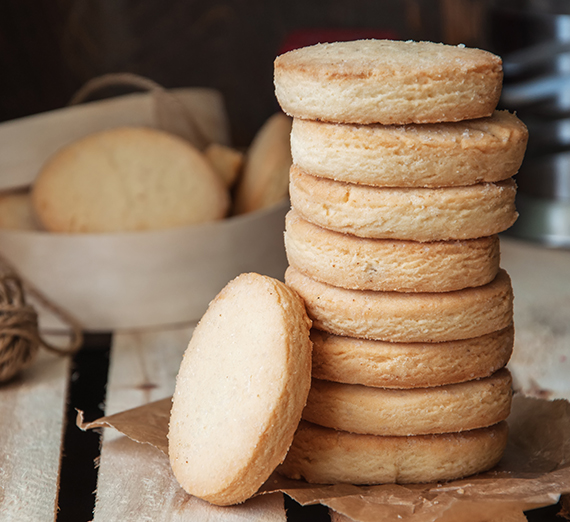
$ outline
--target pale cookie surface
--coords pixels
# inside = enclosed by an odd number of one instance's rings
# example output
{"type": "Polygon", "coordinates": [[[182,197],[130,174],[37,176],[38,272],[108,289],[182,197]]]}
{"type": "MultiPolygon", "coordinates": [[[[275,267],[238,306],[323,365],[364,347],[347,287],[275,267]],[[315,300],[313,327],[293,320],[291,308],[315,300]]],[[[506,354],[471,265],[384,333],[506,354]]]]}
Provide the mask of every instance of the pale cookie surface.
{"type": "Polygon", "coordinates": [[[218,505],[228,505],[242,502],[252,496],[284,458],[300,419],[310,386],[311,343],[309,337],[310,324],[299,296],[279,281],[256,274],[242,274],[226,286],[211,303],[195,330],[184,356],[177,378],[171,414],[169,436],[169,455],[173,471],[180,484],[188,493],[218,505]]]}
{"type": "Polygon", "coordinates": [[[512,396],[511,390],[512,380],[508,369],[502,369],[492,375],[482,379],[435,387],[399,390],[340,383],[313,379],[303,418],[308,421],[322,426],[355,433],[374,435],[401,436],[457,432],[490,426],[506,419],[510,412],[512,396]]]}
{"type": "Polygon", "coordinates": [[[344,123],[377,123],[388,124],[429,123],[470,119],[490,116],[498,103],[502,85],[502,62],[500,58],[486,51],[427,42],[412,42],[381,40],[357,40],[357,41],[320,44],[291,51],[276,58],[274,65],[274,80],[276,97],[285,113],[299,118],[344,123]]]}
{"type": "Polygon", "coordinates": [[[300,294],[315,328],[339,335],[395,342],[436,342],[466,339],[478,337],[507,327],[513,323],[513,293],[510,278],[504,270],[500,270],[496,278],[486,285],[452,292],[428,293],[381,292],[343,289],[319,282],[304,275],[292,267],[288,267],[285,276],[286,283],[300,294]]]}
{"type": "Polygon", "coordinates": [[[495,182],[509,178],[517,173],[524,157],[528,136],[528,129],[516,116],[505,111],[496,111],[491,117],[452,123],[400,126],[335,124],[297,119],[293,123],[291,134],[291,145],[293,161],[303,171],[316,176],[354,183],[377,186],[396,187],[432,187],[463,186],[483,182],[495,182]]]}
{"type": "Polygon", "coordinates": [[[216,172],[221,178],[229,189],[234,185],[239,175],[243,165],[244,159],[244,153],[236,149],[217,143],[212,143],[204,150],[204,154],[216,172]]]}
{"type": "Polygon", "coordinates": [[[488,236],[504,231],[514,223],[518,216],[515,206],[516,186],[514,180],[510,179],[495,183],[484,183],[463,187],[431,188],[394,188],[374,187],[341,182],[309,175],[303,172],[293,164],[290,175],[290,194],[292,207],[307,220],[328,229],[361,237],[420,241],[457,240],[470,239],[488,236]]]}
{"type": "Polygon", "coordinates": [[[178,137],[155,129],[122,127],[96,133],[71,144],[57,152],[44,166],[34,184],[32,195],[33,206],[42,225],[49,231],[78,233],[85,232],[96,233],[160,229],[187,225],[224,218],[229,206],[228,190],[201,153],[189,143],[178,137]]]}
{"type": "Polygon", "coordinates": [[[310,336],[313,342],[312,374],[315,378],[338,382],[388,388],[405,388],[437,386],[477,379],[488,376],[506,365],[512,353],[514,340],[514,329],[512,325],[504,329],[475,338],[435,343],[397,343],[340,336],[313,329],[310,336]]]}
{"type": "Polygon", "coordinates": [[[276,113],[268,119],[255,136],[246,156],[241,177],[237,180],[237,188],[235,198],[235,214],[242,214],[268,207],[280,201],[288,195],[288,181],[289,169],[292,162],[290,148],[290,134],[292,119],[281,113],[276,113]]]}
{"type": "Polygon", "coordinates": [[[493,280],[499,270],[500,258],[499,237],[495,235],[468,240],[423,242],[392,239],[368,239],[329,230],[315,225],[304,219],[293,209],[286,216],[285,246],[289,264],[306,275],[325,283],[344,288],[383,291],[420,292],[443,292],[484,285],[493,280]]]}
{"type": "Polygon", "coordinates": [[[302,421],[295,435],[294,441],[285,461],[279,470],[283,475],[295,479],[304,479],[311,483],[329,484],[342,483],[353,484],[416,483],[452,480],[488,470],[498,463],[506,447],[508,432],[506,421],[490,427],[457,433],[403,437],[364,435],[338,431],[302,421]]]}

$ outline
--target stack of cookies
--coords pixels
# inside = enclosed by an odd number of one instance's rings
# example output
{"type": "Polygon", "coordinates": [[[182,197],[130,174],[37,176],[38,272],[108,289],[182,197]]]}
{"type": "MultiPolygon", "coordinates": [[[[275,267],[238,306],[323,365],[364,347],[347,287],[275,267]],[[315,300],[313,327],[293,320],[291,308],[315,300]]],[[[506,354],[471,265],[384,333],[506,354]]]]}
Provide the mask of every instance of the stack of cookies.
{"type": "Polygon", "coordinates": [[[448,480],[487,470],[498,462],[505,448],[511,400],[511,376],[505,367],[513,348],[513,295],[509,276],[500,267],[499,234],[516,221],[514,176],[523,160],[528,130],[515,115],[496,109],[502,86],[502,66],[500,58],[482,50],[431,43],[366,40],[318,45],[283,54],[275,60],[275,93],[284,112],[294,117],[291,135],[293,164],[290,174],[291,211],[287,215],[285,241],[289,263],[285,282],[302,296],[313,323],[313,381],[301,422],[281,473],[316,483],[403,483],[448,480]]]}

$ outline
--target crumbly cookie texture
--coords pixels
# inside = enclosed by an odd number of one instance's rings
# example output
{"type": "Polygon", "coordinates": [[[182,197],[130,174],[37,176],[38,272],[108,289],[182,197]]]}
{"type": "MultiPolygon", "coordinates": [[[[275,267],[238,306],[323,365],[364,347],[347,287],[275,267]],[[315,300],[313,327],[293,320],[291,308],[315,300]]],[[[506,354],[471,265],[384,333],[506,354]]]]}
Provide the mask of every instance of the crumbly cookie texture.
{"type": "Polygon", "coordinates": [[[485,182],[495,182],[510,178],[518,172],[523,159],[528,139],[528,129],[516,116],[505,111],[497,111],[490,117],[458,122],[418,125],[371,125],[336,124],[298,119],[294,119],[291,134],[291,146],[293,161],[300,169],[313,175],[348,182],[375,186],[398,187],[431,187],[462,186],[485,182]]]}
{"type": "Polygon", "coordinates": [[[514,341],[514,329],[512,325],[501,330],[478,337],[468,339],[434,343],[400,343],[362,339],[336,335],[313,329],[310,336],[313,342],[312,371],[313,377],[324,380],[377,387],[401,389],[438,386],[483,378],[504,367],[508,362],[512,353],[514,341]]]}
{"type": "Polygon", "coordinates": [[[453,480],[490,469],[500,460],[507,443],[508,427],[505,421],[486,428],[448,434],[409,436],[385,436],[365,435],[339,431],[302,421],[297,431],[292,445],[285,461],[279,470],[285,476],[318,484],[341,483],[353,484],[414,483],[453,480]]]}
{"type": "Polygon", "coordinates": [[[427,188],[394,188],[374,187],[341,182],[309,175],[293,165],[290,174],[290,194],[292,207],[307,220],[328,229],[361,237],[420,241],[457,240],[470,239],[493,235],[506,230],[516,221],[518,214],[515,207],[516,185],[512,178],[495,183],[482,183],[465,187],[427,188]]]}
{"type": "Polygon", "coordinates": [[[499,237],[495,235],[467,240],[421,242],[395,239],[368,239],[329,230],[315,225],[304,219],[293,209],[286,216],[285,244],[289,264],[313,279],[343,288],[382,291],[421,292],[443,292],[484,285],[492,281],[498,272],[500,263],[500,252],[499,237]]]}
{"type": "Polygon", "coordinates": [[[489,377],[460,383],[427,388],[418,388],[399,390],[333,382],[314,379],[303,415],[304,419],[319,425],[348,432],[375,435],[400,436],[457,432],[490,426],[506,419],[510,412],[512,396],[511,388],[512,380],[509,371],[503,368],[489,377]]]}
{"type": "Polygon", "coordinates": [[[513,323],[513,293],[510,279],[507,273],[501,269],[495,279],[486,285],[452,292],[422,293],[382,292],[344,289],[316,281],[289,266],[285,275],[286,283],[304,299],[308,314],[312,320],[315,328],[339,335],[393,342],[437,342],[467,339],[484,335],[507,327],[513,323]]]}
{"type": "Polygon", "coordinates": [[[294,50],[277,57],[274,63],[275,94],[282,108],[286,113],[298,118],[341,123],[371,123],[394,124],[450,122],[491,116],[496,107],[500,96],[503,77],[502,62],[499,57],[483,50],[428,42],[377,40],[359,40],[355,41],[319,44],[294,50]]]}
{"type": "Polygon", "coordinates": [[[182,361],[176,382],[169,429],[169,455],[173,471],[180,484],[188,493],[218,505],[228,505],[242,502],[251,497],[285,457],[300,419],[310,386],[311,346],[309,331],[311,325],[299,296],[280,281],[257,274],[242,274],[228,284],[212,302],[197,326],[182,361]]]}
{"type": "Polygon", "coordinates": [[[137,127],[120,127],[92,134],[61,149],[47,161],[33,184],[32,203],[36,214],[43,227],[50,232],[97,233],[161,229],[205,222],[224,218],[229,207],[229,191],[199,150],[181,138],[156,129],[137,127]]]}

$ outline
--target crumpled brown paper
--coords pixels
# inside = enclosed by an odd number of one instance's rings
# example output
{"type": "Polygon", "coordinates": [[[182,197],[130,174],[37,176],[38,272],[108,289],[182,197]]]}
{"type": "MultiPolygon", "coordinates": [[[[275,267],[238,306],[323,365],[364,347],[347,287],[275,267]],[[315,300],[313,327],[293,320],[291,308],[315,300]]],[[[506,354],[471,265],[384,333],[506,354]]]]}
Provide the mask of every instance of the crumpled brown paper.
{"type": "MultiPolygon", "coordinates": [[[[286,478],[274,472],[256,494],[281,491],[303,505],[321,503],[340,515],[339,520],[351,519],[358,522],[374,522],[378,520],[410,522],[455,521],[460,520],[474,522],[486,520],[525,521],[524,511],[557,503],[561,495],[570,493],[570,402],[563,400],[551,401],[515,396],[509,422],[510,429],[509,440],[504,457],[496,468],[486,473],[451,482],[430,484],[358,486],[345,484],[335,485],[316,485],[286,478]]],[[[168,450],[167,436],[171,399],[165,399],[90,422],[84,422],[82,412],[78,414],[77,425],[84,430],[111,426],[136,442],[150,444],[166,454],[168,450]]]]}

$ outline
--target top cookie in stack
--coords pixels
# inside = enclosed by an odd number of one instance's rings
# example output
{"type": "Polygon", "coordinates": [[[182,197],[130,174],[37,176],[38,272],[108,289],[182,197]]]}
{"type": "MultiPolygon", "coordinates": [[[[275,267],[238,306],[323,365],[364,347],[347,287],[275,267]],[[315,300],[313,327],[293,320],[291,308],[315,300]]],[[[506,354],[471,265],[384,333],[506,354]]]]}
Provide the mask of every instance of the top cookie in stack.
{"type": "Polygon", "coordinates": [[[515,115],[496,110],[502,87],[502,64],[500,58],[486,51],[426,42],[365,40],[315,45],[280,55],[275,61],[275,93],[284,112],[294,117],[291,135],[293,165],[290,176],[291,210],[287,217],[285,240],[289,265],[285,281],[302,296],[313,323],[313,384],[301,427],[281,471],[288,476],[316,482],[378,483],[447,480],[489,469],[499,460],[506,442],[505,420],[511,408],[511,379],[505,367],[513,348],[513,296],[509,276],[499,267],[499,234],[516,221],[514,176],[523,161],[528,130],[515,115]]]}
{"type": "Polygon", "coordinates": [[[275,61],[274,79],[276,96],[283,110],[291,116],[305,119],[341,123],[371,123],[394,124],[452,122],[491,116],[496,107],[502,88],[502,62],[499,57],[482,50],[451,46],[429,42],[409,42],[382,40],[363,40],[311,46],[281,55],[275,61]]]}

